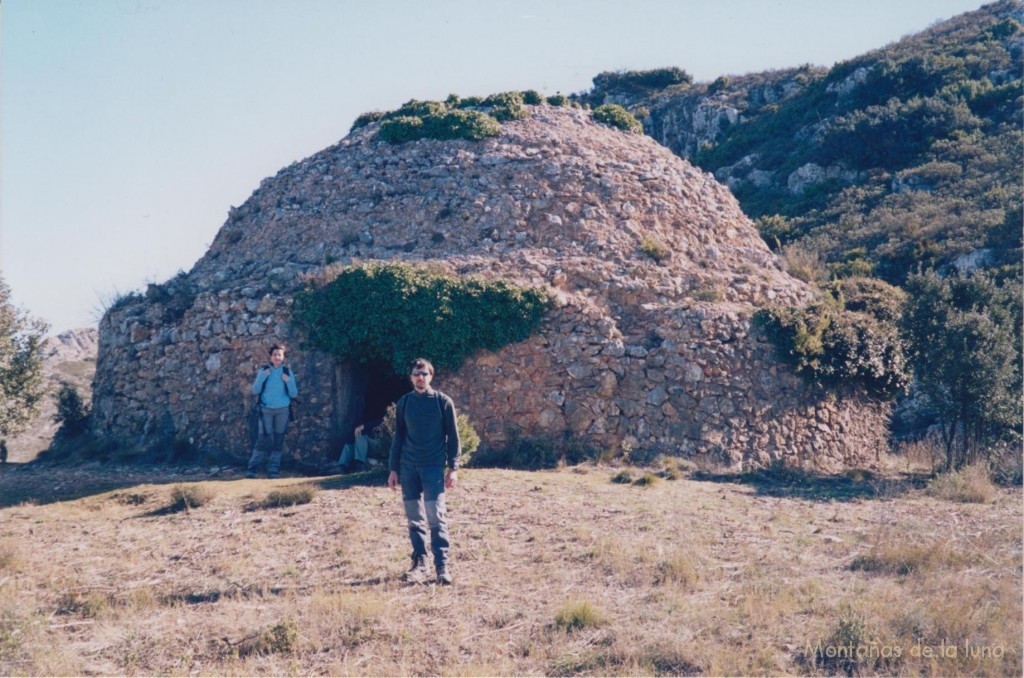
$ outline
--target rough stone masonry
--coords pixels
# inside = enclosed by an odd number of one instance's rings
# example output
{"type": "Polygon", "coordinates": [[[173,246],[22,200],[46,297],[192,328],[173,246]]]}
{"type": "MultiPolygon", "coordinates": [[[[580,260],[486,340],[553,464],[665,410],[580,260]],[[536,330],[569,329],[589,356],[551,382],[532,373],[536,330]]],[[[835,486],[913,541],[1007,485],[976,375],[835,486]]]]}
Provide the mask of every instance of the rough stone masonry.
{"type": "Polygon", "coordinates": [[[285,341],[300,385],[302,416],[288,436],[291,454],[312,467],[327,468],[368,407],[367,392],[388,377],[304,347],[289,322],[292,299],[309,275],[355,262],[396,260],[428,264],[458,275],[505,279],[548,289],[559,301],[532,338],[496,352],[477,353],[455,372],[438,374],[436,385],[453,397],[480,433],[484,445],[501,446],[513,434],[581,442],[598,449],[689,455],[733,468],[762,466],[774,461],[820,469],[863,464],[883,449],[889,406],[852,390],[834,394],[808,385],[775,357],[773,348],[751,328],[751,314],[765,304],[802,304],[815,292],[783,271],[727,188],[650,139],[595,123],[586,110],[531,105],[527,119],[503,123],[501,136],[481,141],[418,141],[392,146],[377,138],[377,123],[353,132],[338,143],[267,178],[243,205],[232,210],[207,253],[190,272],[121,301],[107,312],[100,325],[100,350],[94,388],[94,430],[101,436],[129,446],[156,447],[187,443],[195,449],[244,456],[250,444],[246,415],[252,402],[249,386],[271,343],[285,341]]]}

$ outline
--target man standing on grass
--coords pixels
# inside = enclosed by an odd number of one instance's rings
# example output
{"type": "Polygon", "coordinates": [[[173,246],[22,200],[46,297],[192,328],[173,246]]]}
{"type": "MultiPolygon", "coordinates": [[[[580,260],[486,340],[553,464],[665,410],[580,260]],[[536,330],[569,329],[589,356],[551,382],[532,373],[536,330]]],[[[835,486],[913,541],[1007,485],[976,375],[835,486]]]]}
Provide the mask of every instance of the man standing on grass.
{"type": "Polygon", "coordinates": [[[410,363],[410,376],[414,390],[400,398],[396,406],[396,429],[390,453],[388,486],[394,491],[400,483],[412,547],[412,568],[405,574],[406,581],[423,582],[429,577],[426,546],[426,533],[429,526],[437,582],[447,585],[452,583],[448,557],[449,546],[444,490],[456,487],[458,460],[461,450],[454,404],[448,396],[430,387],[435,370],[429,361],[419,358],[410,363]]]}

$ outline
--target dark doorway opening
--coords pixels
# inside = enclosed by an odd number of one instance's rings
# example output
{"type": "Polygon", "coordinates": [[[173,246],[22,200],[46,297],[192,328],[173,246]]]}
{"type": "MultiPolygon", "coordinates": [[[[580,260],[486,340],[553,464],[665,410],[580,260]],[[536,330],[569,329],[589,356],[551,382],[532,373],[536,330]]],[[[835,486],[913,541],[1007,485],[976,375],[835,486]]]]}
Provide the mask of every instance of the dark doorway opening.
{"type": "Polygon", "coordinates": [[[342,444],[352,442],[354,429],[360,424],[383,418],[389,405],[393,403],[410,390],[411,386],[406,378],[395,374],[388,364],[379,364],[363,365],[343,364],[337,366],[335,372],[335,438],[342,444]]]}
{"type": "Polygon", "coordinates": [[[388,407],[411,389],[408,378],[394,374],[389,365],[367,365],[368,378],[366,382],[363,421],[370,421],[381,419],[385,414],[388,407]]]}

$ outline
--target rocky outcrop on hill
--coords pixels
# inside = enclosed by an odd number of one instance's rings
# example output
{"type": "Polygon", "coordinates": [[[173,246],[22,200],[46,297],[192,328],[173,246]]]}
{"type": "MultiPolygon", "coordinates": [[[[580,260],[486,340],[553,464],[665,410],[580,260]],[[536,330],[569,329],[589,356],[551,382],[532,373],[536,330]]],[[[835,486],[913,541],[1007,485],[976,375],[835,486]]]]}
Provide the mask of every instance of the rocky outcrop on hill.
{"type": "Polygon", "coordinates": [[[183,444],[241,455],[247,449],[246,417],[249,383],[273,340],[292,343],[291,361],[300,383],[303,415],[291,437],[293,451],[307,463],[323,465],[336,457],[339,445],[366,411],[365,384],[387,378],[302,346],[290,323],[290,305],[309,274],[352,263],[382,260],[423,262],[458,275],[505,279],[549,290],[559,301],[534,337],[496,352],[481,352],[436,380],[477,426],[485,445],[500,446],[517,434],[576,440],[593,447],[702,456],[733,467],[772,462],[826,466],[859,463],[880,448],[887,408],[852,392],[836,397],[809,387],[791,373],[749,326],[754,309],[769,303],[800,304],[814,297],[809,287],[785,274],[726,188],[652,140],[595,123],[584,110],[531,105],[528,118],[504,123],[501,136],[483,141],[417,141],[395,146],[380,141],[375,123],[264,181],[245,204],[233,209],[206,255],[189,272],[111,310],[103,319],[93,418],[98,434],[131,445],[183,444]]]}
{"type": "MultiPolygon", "coordinates": [[[[802,67],[741,76],[723,77],[714,83],[672,88],[648,98],[634,97],[618,102],[633,106],[645,106],[649,114],[643,121],[646,133],[682,157],[693,158],[703,147],[716,145],[729,130],[768,110],[773,110],[805,91],[808,84],[823,76],[824,69],[802,67]]],[[[729,177],[718,177],[724,181],[729,177]]]]}

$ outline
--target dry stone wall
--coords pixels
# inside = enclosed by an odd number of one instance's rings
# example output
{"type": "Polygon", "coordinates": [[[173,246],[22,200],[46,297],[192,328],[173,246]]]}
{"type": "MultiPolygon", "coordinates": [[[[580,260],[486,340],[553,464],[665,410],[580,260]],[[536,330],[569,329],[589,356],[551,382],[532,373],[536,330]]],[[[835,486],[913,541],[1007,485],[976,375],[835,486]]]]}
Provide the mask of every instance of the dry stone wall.
{"type": "Polygon", "coordinates": [[[474,355],[458,370],[436,380],[477,426],[485,445],[502,446],[511,431],[554,438],[570,436],[593,447],[703,456],[732,467],[767,464],[774,459],[815,467],[861,464],[880,450],[888,408],[856,393],[829,395],[809,387],[775,359],[770,347],[750,331],[750,316],[762,304],[798,304],[814,298],[811,289],[786,275],[724,186],[647,138],[592,123],[587,111],[531,107],[529,119],[504,123],[501,137],[478,142],[422,140],[394,147],[378,140],[374,124],[263,182],[246,204],[234,209],[208,252],[189,273],[121,302],[103,317],[94,394],[94,427],[99,434],[130,446],[182,446],[243,456],[249,448],[250,384],[271,343],[287,342],[301,393],[300,418],[287,437],[294,456],[316,467],[330,463],[359,415],[358,370],[302,345],[290,326],[291,302],[308,275],[358,262],[388,260],[418,261],[455,274],[507,279],[547,289],[559,302],[534,337],[496,352],[474,355]]]}

